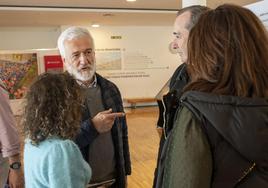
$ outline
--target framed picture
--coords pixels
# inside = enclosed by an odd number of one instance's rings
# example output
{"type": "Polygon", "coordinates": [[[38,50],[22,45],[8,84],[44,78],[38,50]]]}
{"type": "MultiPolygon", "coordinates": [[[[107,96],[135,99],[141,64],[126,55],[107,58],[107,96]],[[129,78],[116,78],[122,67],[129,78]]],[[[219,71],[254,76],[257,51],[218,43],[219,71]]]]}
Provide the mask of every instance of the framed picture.
{"type": "Polygon", "coordinates": [[[8,90],[10,99],[19,99],[23,98],[23,97],[27,91],[27,89],[38,74],[37,54],[35,53],[13,53],[9,54],[0,54],[0,77],[3,82],[8,90]]]}

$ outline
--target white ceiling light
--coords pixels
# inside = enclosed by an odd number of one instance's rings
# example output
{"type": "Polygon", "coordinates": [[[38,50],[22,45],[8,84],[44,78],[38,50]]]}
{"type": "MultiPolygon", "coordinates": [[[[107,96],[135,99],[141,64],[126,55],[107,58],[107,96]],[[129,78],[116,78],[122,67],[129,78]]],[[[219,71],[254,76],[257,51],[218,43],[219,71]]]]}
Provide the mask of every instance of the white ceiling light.
{"type": "Polygon", "coordinates": [[[97,28],[101,26],[98,24],[92,24],[91,26],[95,28],[97,28]]]}
{"type": "Polygon", "coordinates": [[[135,2],[137,0],[125,0],[128,2],[135,2]]]}

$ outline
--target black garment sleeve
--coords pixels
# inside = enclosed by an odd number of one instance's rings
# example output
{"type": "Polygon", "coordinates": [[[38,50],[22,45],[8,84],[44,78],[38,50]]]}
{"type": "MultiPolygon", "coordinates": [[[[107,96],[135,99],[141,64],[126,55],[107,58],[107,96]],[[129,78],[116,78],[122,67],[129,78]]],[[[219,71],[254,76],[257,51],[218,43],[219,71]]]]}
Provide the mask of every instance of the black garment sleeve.
{"type": "MultiPolygon", "coordinates": [[[[125,162],[125,175],[130,175],[131,173],[131,164],[129,148],[128,135],[128,129],[127,124],[126,117],[123,117],[119,119],[122,127],[122,132],[123,150],[123,154],[125,162]]],[[[118,94],[118,98],[119,102],[120,105],[117,107],[121,108],[118,110],[124,112],[123,106],[123,102],[121,96],[121,94],[118,88],[115,85],[118,94]]]]}
{"type": "Polygon", "coordinates": [[[89,146],[92,142],[98,135],[99,134],[95,128],[91,119],[89,119],[82,122],[80,131],[76,138],[76,143],[79,147],[80,149],[84,149],[84,148],[89,146]]]}
{"type": "Polygon", "coordinates": [[[127,118],[123,117],[121,123],[122,121],[122,131],[123,147],[124,155],[125,165],[126,175],[130,175],[131,173],[131,165],[129,149],[128,136],[128,131],[127,126],[126,119],[127,118]]]}
{"type": "Polygon", "coordinates": [[[185,86],[187,84],[189,79],[186,67],[186,64],[184,63],[180,65],[175,71],[172,76],[170,80],[170,84],[169,86],[170,90],[174,89],[174,87],[176,87],[177,82],[181,82],[183,81],[184,83],[179,85],[183,85],[185,86]]]}

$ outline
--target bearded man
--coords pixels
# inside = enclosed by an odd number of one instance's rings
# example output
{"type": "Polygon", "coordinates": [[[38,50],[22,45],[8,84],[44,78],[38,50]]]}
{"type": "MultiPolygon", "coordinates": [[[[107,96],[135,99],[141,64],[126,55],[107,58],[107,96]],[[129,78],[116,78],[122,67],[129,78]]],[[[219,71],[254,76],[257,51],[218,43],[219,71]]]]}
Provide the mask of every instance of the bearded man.
{"type": "Polygon", "coordinates": [[[120,92],[116,85],[96,73],[96,65],[94,41],[91,35],[87,29],[79,27],[71,27],[62,32],[58,40],[58,47],[65,67],[68,73],[74,76],[81,87],[85,94],[85,102],[81,124],[81,130],[76,139],[76,142],[80,149],[84,158],[90,165],[92,169],[92,178],[88,187],[111,187],[122,188],[126,187],[126,177],[131,174],[131,167],[129,150],[127,126],[120,92]]]}

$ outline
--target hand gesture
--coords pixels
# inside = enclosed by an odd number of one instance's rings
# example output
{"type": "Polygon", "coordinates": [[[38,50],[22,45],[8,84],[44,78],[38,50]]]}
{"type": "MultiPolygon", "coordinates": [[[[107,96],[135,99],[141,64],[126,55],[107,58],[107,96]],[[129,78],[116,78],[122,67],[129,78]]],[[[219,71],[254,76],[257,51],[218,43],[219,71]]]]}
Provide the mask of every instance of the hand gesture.
{"type": "Polygon", "coordinates": [[[99,133],[104,133],[110,131],[114,123],[115,119],[115,118],[120,117],[126,116],[124,115],[126,114],[122,112],[118,112],[114,113],[113,114],[112,109],[110,109],[98,113],[95,117],[93,117],[92,121],[94,125],[94,126],[99,133]]]}

